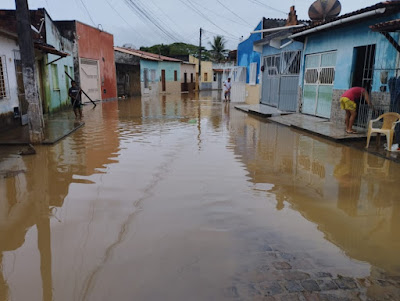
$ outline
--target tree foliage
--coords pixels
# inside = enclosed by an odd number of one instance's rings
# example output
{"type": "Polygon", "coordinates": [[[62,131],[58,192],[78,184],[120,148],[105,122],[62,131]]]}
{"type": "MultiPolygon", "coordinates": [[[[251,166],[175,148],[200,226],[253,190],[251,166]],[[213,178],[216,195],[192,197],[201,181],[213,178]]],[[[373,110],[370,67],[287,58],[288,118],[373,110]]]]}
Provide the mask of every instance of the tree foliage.
{"type": "Polygon", "coordinates": [[[209,51],[211,59],[212,60],[219,63],[225,61],[229,50],[225,49],[226,42],[224,38],[225,37],[219,36],[218,35],[213,38],[213,43],[209,42],[209,44],[211,48],[211,50],[209,51]]]}
{"type": "MultiPolygon", "coordinates": [[[[192,55],[196,57],[198,57],[198,53],[199,47],[195,45],[183,43],[174,43],[167,45],[163,44],[159,44],[148,47],[140,47],[140,50],[152,53],[159,54],[166,56],[187,55],[192,55]]],[[[202,59],[206,59],[208,56],[208,52],[203,46],[202,48],[202,59]]]]}

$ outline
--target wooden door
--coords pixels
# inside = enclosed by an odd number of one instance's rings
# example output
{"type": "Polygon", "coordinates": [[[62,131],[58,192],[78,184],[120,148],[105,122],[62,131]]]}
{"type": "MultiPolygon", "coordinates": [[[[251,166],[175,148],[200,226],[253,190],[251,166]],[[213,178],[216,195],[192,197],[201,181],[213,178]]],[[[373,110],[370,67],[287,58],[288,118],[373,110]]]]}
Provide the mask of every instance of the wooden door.
{"type": "Polygon", "coordinates": [[[162,92],[165,92],[166,90],[166,81],[165,74],[165,70],[161,70],[161,74],[162,88],[162,92]]]}

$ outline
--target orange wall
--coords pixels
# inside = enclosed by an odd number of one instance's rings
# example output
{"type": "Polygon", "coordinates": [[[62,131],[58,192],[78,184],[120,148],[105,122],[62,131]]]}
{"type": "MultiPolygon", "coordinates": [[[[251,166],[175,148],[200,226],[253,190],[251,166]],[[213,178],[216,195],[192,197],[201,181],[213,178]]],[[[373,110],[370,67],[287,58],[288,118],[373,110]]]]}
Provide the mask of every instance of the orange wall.
{"type": "Polygon", "coordinates": [[[102,86],[101,89],[102,95],[102,99],[117,98],[116,77],[116,73],[114,57],[114,50],[113,35],[79,22],[76,22],[76,30],[78,37],[79,58],[84,58],[98,60],[100,67],[100,78],[102,86]],[[106,89],[106,93],[104,93],[104,89],[106,89]]]}

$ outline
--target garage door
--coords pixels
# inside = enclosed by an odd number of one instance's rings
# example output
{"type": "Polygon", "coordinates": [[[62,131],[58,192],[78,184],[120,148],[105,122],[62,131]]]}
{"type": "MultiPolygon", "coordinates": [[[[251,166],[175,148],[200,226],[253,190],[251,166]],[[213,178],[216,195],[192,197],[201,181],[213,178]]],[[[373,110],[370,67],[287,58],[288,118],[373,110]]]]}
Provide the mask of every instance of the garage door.
{"type": "MultiPolygon", "coordinates": [[[[80,59],[80,69],[81,87],[89,96],[93,100],[101,100],[101,91],[100,78],[100,74],[98,66],[98,61],[96,60],[84,59],[80,59]]],[[[90,100],[84,95],[82,95],[83,102],[89,102],[90,100]]]]}

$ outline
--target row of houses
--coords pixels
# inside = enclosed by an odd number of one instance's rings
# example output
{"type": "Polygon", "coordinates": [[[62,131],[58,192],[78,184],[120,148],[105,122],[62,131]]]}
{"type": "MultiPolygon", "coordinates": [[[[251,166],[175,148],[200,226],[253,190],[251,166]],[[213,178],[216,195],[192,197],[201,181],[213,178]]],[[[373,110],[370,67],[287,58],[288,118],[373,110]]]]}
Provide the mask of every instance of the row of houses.
{"type": "MultiPolygon", "coordinates": [[[[201,61],[201,80],[199,84],[199,60],[192,56],[178,56],[174,58],[122,47],[114,47],[114,37],[100,28],[95,28],[75,20],[69,21],[53,21],[46,9],[30,10],[32,34],[34,41],[37,79],[41,107],[44,114],[56,112],[70,106],[68,91],[71,85],[71,78],[78,82],[81,87],[92,100],[111,100],[120,97],[130,97],[140,95],[154,95],[160,93],[170,93],[191,92],[197,89],[222,89],[222,70],[209,61],[201,61]]],[[[24,95],[21,60],[18,42],[16,14],[16,10],[0,10],[0,131],[28,123],[27,118],[28,105],[24,95]]],[[[83,102],[89,102],[88,98],[83,95],[83,102]]]]}
{"type": "MultiPolygon", "coordinates": [[[[347,14],[324,20],[304,21],[298,20],[294,7],[292,7],[287,19],[262,19],[248,38],[238,45],[238,67],[246,68],[245,95],[244,101],[250,104],[260,103],[272,106],[284,111],[291,111],[329,119],[334,122],[344,123],[344,114],[340,111],[339,98],[343,92],[353,86],[364,86],[371,94],[373,103],[379,112],[399,110],[398,84],[400,85],[399,39],[400,19],[400,1],[386,1],[347,14]]],[[[356,126],[366,127],[367,123],[375,113],[365,105],[360,104],[356,126]]]]}

